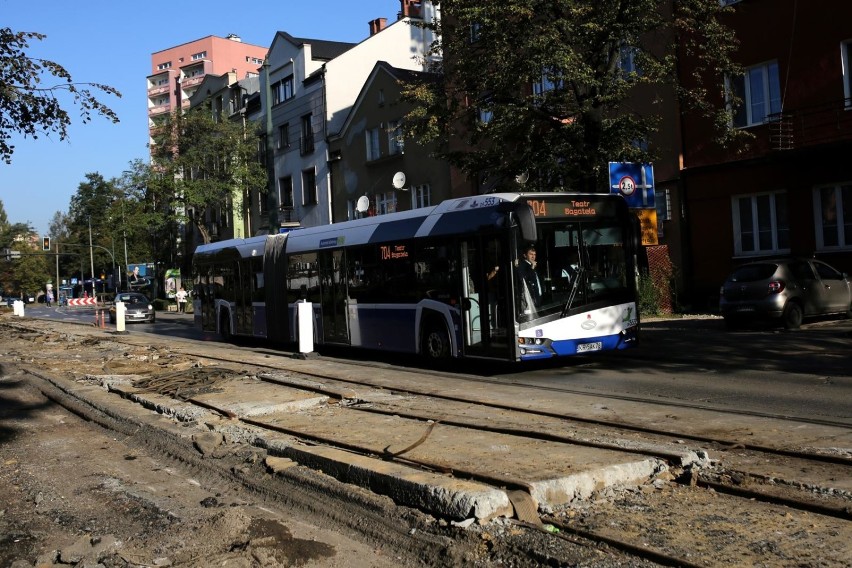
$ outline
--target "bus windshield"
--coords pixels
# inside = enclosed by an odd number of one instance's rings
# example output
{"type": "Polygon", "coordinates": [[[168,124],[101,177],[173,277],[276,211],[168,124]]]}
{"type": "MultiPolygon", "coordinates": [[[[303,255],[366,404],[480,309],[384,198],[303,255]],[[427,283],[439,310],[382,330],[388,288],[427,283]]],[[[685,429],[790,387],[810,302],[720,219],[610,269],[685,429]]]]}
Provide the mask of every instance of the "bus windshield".
{"type": "MultiPolygon", "coordinates": [[[[538,239],[535,245],[535,270],[540,288],[538,293],[530,288],[536,285],[534,280],[520,279],[516,288],[516,301],[519,322],[551,317],[564,317],[573,313],[587,310],[595,304],[604,303],[608,304],[630,301],[632,295],[626,271],[627,263],[624,241],[624,228],[614,221],[598,220],[589,222],[538,221],[538,239]]],[[[518,263],[525,262],[523,250],[518,263]]]]}

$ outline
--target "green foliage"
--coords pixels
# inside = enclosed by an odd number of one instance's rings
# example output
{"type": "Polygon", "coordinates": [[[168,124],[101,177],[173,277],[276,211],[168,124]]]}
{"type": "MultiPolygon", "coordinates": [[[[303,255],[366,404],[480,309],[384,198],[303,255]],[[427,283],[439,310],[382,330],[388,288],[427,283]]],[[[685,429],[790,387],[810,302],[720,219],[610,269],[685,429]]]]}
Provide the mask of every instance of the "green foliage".
{"type": "Polygon", "coordinates": [[[205,221],[212,210],[233,208],[237,212],[247,211],[248,196],[255,188],[265,192],[267,181],[266,171],[257,160],[257,139],[253,136],[254,126],[245,126],[241,123],[214,119],[211,112],[203,105],[188,112],[170,117],[163,125],[155,137],[154,158],[156,174],[149,182],[163,198],[169,197],[172,201],[170,209],[178,214],[180,222],[192,223],[198,230],[206,244],[211,241],[205,221]]]}
{"type": "Polygon", "coordinates": [[[638,308],[641,317],[655,316],[660,313],[660,306],[661,292],[651,276],[646,273],[640,275],[638,282],[638,308]]]}
{"type": "Polygon", "coordinates": [[[663,99],[673,113],[677,103],[711,116],[725,129],[719,136],[726,139],[738,134],[728,127],[728,107],[711,102],[719,99],[724,74],[739,70],[730,58],[738,43],[718,17],[727,10],[716,0],[518,0],[485,2],[478,0],[441,1],[441,21],[429,24],[441,39],[433,46],[435,75],[406,86],[404,96],[415,108],[406,118],[408,134],[444,144],[441,155],[488,186],[507,186],[521,173],[529,176],[525,190],[552,189],[597,191],[606,185],[608,161],[642,161],[654,159],[638,142],[648,141],[659,126],[659,105],[633,105],[638,95],[650,102],[663,99]],[[687,58],[692,73],[681,83],[678,54],[687,58]],[[620,64],[631,54],[638,71],[625,71],[620,64]],[[702,84],[708,76],[712,85],[702,84]]]}
{"type": "Polygon", "coordinates": [[[112,87],[97,83],[75,83],[66,69],[54,61],[29,57],[26,52],[31,40],[42,40],[47,36],[33,32],[16,32],[7,27],[0,29],[0,159],[10,164],[15,147],[9,143],[13,133],[36,139],[41,135],[57,134],[60,140],[66,139],[71,118],[59,99],[60,93],[65,93],[71,97],[73,104],[79,107],[82,123],[88,123],[94,114],[98,114],[116,123],[120,120],[115,112],[95,97],[92,90],[121,98],[120,93],[112,87]],[[43,80],[58,80],[57,84],[43,86],[43,80]]]}

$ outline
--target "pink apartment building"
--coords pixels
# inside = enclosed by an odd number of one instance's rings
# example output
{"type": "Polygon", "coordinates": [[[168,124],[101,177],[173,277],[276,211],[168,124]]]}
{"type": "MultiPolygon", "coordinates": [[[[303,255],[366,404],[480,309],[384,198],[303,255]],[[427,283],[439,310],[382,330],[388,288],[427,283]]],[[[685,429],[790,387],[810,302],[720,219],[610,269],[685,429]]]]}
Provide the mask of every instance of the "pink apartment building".
{"type": "Polygon", "coordinates": [[[147,78],[149,132],[158,125],[159,118],[167,116],[176,107],[178,96],[183,108],[188,107],[190,97],[208,74],[221,75],[230,72],[235,72],[238,80],[258,74],[258,69],[263,63],[268,48],[242,42],[239,36],[231,34],[225,38],[209,36],[153,53],[151,57],[151,73],[147,78]]]}

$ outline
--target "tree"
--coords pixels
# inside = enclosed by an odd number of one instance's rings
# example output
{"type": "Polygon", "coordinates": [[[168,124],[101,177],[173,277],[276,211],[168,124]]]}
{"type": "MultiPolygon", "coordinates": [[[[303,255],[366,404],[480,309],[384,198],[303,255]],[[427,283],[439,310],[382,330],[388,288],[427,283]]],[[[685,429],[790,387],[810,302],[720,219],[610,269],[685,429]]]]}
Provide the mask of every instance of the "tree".
{"type": "Polygon", "coordinates": [[[39,246],[40,242],[32,226],[26,223],[0,223],[0,248],[7,248],[20,252],[21,257],[10,262],[0,259],[0,286],[4,295],[15,295],[24,292],[36,295],[39,290],[44,290],[47,282],[51,280],[47,255],[41,254],[39,246]]]}
{"type": "Polygon", "coordinates": [[[252,190],[265,190],[267,180],[265,169],[257,160],[257,143],[252,126],[249,132],[241,123],[214,119],[211,112],[202,105],[185,113],[171,116],[155,136],[153,175],[149,183],[157,187],[159,195],[172,199],[172,211],[180,222],[192,225],[199,233],[204,243],[212,242],[207,220],[217,223],[218,219],[213,213],[217,211],[246,211],[245,205],[252,190]]]}
{"type": "Polygon", "coordinates": [[[98,83],[77,83],[63,66],[51,60],[29,57],[26,52],[31,40],[42,40],[47,36],[33,32],[16,32],[8,28],[0,28],[0,159],[10,164],[15,147],[9,143],[14,132],[35,139],[42,135],[58,134],[60,140],[66,140],[71,122],[70,116],[57,97],[62,93],[70,95],[74,105],[78,106],[82,123],[88,123],[94,114],[101,115],[115,123],[119,122],[118,115],[95,97],[94,91],[121,97],[120,92],[110,86],[98,83]],[[43,81],[49,78],[59,80],[57,84],[43,86],[43,81]]]}
{"type": "Polygon", "coordinates": [[[676,103],[711,116],[720,127],[720,140],[730,141],[742,133],[729,128],[729,107],[708,104],[723,88],[723,75],[740,71],[730,58],[737,45],[733,33],[719,22],[726,10],[718,0],[507,0],[500,2],[453,0],[441,4],[441,21],[423,24],[434,29],[440,39],[432,46],[437,77],[407,85],[404,96],[415,108],[406,118],[408,133],[426,140],[443,142],[442,155],[469,175],[489,185],[506,187],[513,179],[528,180],[526,188],[597,191],[606,186],[608,161],[644,161],[654,158],[645,148],[659,124],[657,113],[640,114],[630,103],[642,87],[650,87],[651,96],[660,96],[670,89],[669,108],[677,109],[676,103]],[[689,82],[680,82],[679,68],[688,59],[690,67],[689,82]],[[709,87],[700,82],[708,71],[715,83],[709,87]]]}

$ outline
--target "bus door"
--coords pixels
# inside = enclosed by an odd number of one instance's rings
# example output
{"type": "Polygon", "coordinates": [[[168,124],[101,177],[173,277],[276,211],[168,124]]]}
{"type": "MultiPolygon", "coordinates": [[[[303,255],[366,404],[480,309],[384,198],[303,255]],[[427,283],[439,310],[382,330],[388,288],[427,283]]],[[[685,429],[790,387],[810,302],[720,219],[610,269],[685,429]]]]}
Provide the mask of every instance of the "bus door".
{"type": "Polygon", "coordinates": [[[199,300],[200,306],[201,326],[203,331],[216,331],[215,304],[210,283],[210,266],[204,264],[201,268],[197,277],[195,293],[199,300]]]}
{"type": "Polygon", "coordinates": [[[253,308],[252,304],[253,288],[253,276],[251,263],[251,259],[246,260],[241,260],[236,263],[236,267],[234,296],[235,308],[235,333],[243,335],[253,335],[253,308]]]}
{"type": "Polygon", "coordinates": [[[321,309],[323,329],[323,338],[325,342],[350,344],[347,316],[347,291],[342,249],[319,251],[319,270],[321,294],[321,309]]]}
{"type": "Polygon", "coordinates": [[[506,326],[510,321],[507,303],[508,279],[511,272],[508,265],[507,248],[498,237],[475,237],[460,240],[463,277],[463,327],[464,351],[466,355],[505,358],[510,351],[509,334],[506,326]]]}

